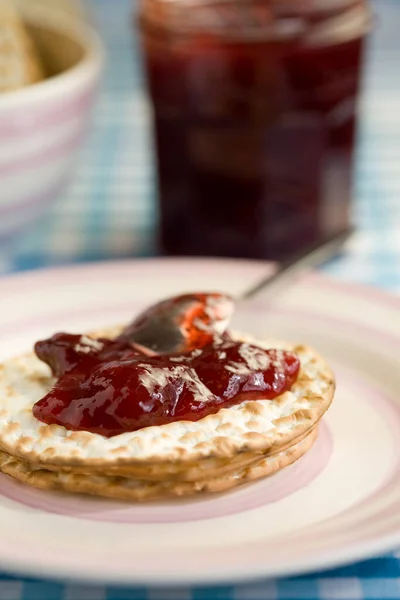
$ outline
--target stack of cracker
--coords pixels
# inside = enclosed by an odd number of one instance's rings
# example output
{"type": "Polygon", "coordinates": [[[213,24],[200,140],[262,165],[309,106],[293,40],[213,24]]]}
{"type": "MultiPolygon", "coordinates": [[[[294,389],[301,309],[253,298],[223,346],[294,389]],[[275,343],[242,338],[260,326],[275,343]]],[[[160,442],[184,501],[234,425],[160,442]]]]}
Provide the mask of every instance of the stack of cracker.
{"type": "MultiPolygon", "coordinates": [[[[82,493],[130,501],[146,501],[199,493],[222,492],[246,482],[272,475],[303,456],[313,445],[317,436],[319,422],[332,401],[335,385],[333,374],[323,359],[310,348],[286,343],[262,342],[237,334],[231,334],[235,339],[253,343],[265,348],[280,348],[295,352],[300,358],[301,366],[299,377],[290,390],[273,400],[247,401],[196,421],[178,421],[160,426],[149,427],[108,438],[101,435],[83,431],[71,431],[58,425],[46,425],[35,419],[32,413],[33,404],[48,392],[53,383],[49,368],[32,353],[6,361],[0,368],[0,468],[2,472],[26,484],[46,490],[58,490],[70,493],[82,493]]],[[[100,336],[112,337],[119,332],[110,330],[100,336]]]]}

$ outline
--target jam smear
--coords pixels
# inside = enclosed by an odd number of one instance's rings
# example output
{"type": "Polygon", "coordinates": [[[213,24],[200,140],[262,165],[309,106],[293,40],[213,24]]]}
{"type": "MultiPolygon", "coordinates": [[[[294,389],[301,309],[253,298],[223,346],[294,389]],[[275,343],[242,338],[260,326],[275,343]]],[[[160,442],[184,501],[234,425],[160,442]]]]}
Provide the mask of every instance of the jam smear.
{"type": "Polygon", "coordinates": [[[88,336],[63,333],[58,333],[50,338],[36,343],[34,349],[36,354],[39,359],[48,364],[51,369],[53,376],[60,377],[72,371],[77,368],[83,372],[89,372],[98,365],[108,361],[132,358],[137,355],[142,354],[130,344],[128,340],[122,339],[112,340],[105,338],[92,338],[88,336]]]}
{"type": "Polygon", "coordinates": [[[227,335],[202,348],[187,353],[151,356],[133,347],[124,339],[110,340],[89,338],[67,334],[58,334],[47,340],[37,343],[35,349],[39,358],[48,364],[58,379],[51,391],[33,407],[33,415],[44,423],[61,425],[71,430],[83,430],[109,437],[151,426],[157,426],[180,420],[196,421],[223,408],[228,408],[246,400],[273,399],[291,388],[298,375],[300,364],[298,357],[293,353],[281,350],[263,349],[248,343],[232,341],[227,335]]]}

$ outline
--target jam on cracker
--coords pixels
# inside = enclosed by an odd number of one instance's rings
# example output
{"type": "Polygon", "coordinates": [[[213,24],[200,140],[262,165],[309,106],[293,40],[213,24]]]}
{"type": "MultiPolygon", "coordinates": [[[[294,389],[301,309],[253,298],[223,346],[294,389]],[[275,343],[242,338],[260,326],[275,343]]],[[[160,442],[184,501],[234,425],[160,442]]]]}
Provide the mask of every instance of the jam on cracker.
{"type": "MultiPolygon", "coordinates": [[[[221,330],[219,318],[217,328],[212,332],[213,314],[209,313],[207,335],[196,337],[188,328],[186,346],[179,342],[182,351],[159,354],[136,342],[134,328],[131,324],[116,340],[60,333],[35,345],[35,352],[40,359],[48,364],[57,380],[50,392],[33,406],[34,417],[47,424],[58,424],[70,430],[83,430],[109,437],[151,426],[158,426],[177,421],[196,421],[219,411],[250,400],[271,400],[289,390],[297,378],[300,366],[299,358],[292,352],[274,349],[265,349],[245,342],[232,340],[228,334],[221,330]],[[197,338],[198,346],[193,343],[197,338]]],[[[143,319],[138,319],[139,324],[143,325],[143,319]]],[[[207,303],[207,295],[201,300],[207,303]]]]}

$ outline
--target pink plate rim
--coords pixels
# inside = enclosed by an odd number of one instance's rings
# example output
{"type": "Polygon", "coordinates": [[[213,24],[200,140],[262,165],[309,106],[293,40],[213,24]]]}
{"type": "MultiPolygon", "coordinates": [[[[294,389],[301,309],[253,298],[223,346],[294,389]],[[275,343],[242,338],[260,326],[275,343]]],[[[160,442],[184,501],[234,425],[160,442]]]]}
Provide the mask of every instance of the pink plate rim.
{"type": "MultiPolygon", "coordinates": [[[[239,267],[245,271],[251,269],[253,273],[257,273],[256,283],[263,276],[274,273],[276,269],[276,263],[258,260],[219,258],[174,257],[148,257],[133,259],[128,258],[116,260],[83,263],[48,267],[27,271],[8,273],[0,277],[0,293],[4,286],[12,290],[20,291],[33,282],[38,284],[48,283],[52,280],[62,282],[70,280],[82,279],[86,280],[90,274],[99,275],[105,271],[109,275],[118,272],[118,280],[121,272],[129,268],[146,267],[150,264],[161,267],[167,264],[177,267],[184,265],[194,267],[206,266],[207,272],[214,267],[223,265],[236,271],[239,267]]],[[[301,277],[299,281],[313,283],[328,289],[335,289],[347,294],[360,296],[400,309],[400,295],[388,291],[369,284],[350,282],[338,279],[322,271],[310,270],[301,277]]],[[[243,291],[248,287],[244,286],[243,291]]]]}

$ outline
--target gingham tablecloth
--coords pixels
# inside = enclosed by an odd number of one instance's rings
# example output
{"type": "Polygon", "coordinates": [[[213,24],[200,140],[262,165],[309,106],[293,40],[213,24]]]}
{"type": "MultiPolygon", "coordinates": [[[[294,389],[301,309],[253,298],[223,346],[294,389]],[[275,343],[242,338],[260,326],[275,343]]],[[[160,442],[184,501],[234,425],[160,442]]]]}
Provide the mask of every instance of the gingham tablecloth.
{"type": "MultiPolygon", "coordinates": [[[[74,182],[66,193],[31,232],[0,254],[0,274],[51,265],[125,256],[142,256],[154,253],[153,235],[156,218],[155,189],[148,126],[148,113],[142,87],[141,75],[131,34],[130,0],[94,0],[97,21],[108,48],[108,63],[102,93],[98,103],[93,130],[81,154],[74,182]]],[[[358,231],[346,257],[332,262],[325,270],[343,279],[371,284],[400,292],[400,0],[376,0],[377,30],[370,47],[362,113],[363,121],[358,154],[355,215],[358,231]]],[[[400,553],[322,574],[249,586],[171,590],[127,589],[82,586],[0,576],[0,600],[349,600],[371,600],[400,599],[400,553]]]]}

